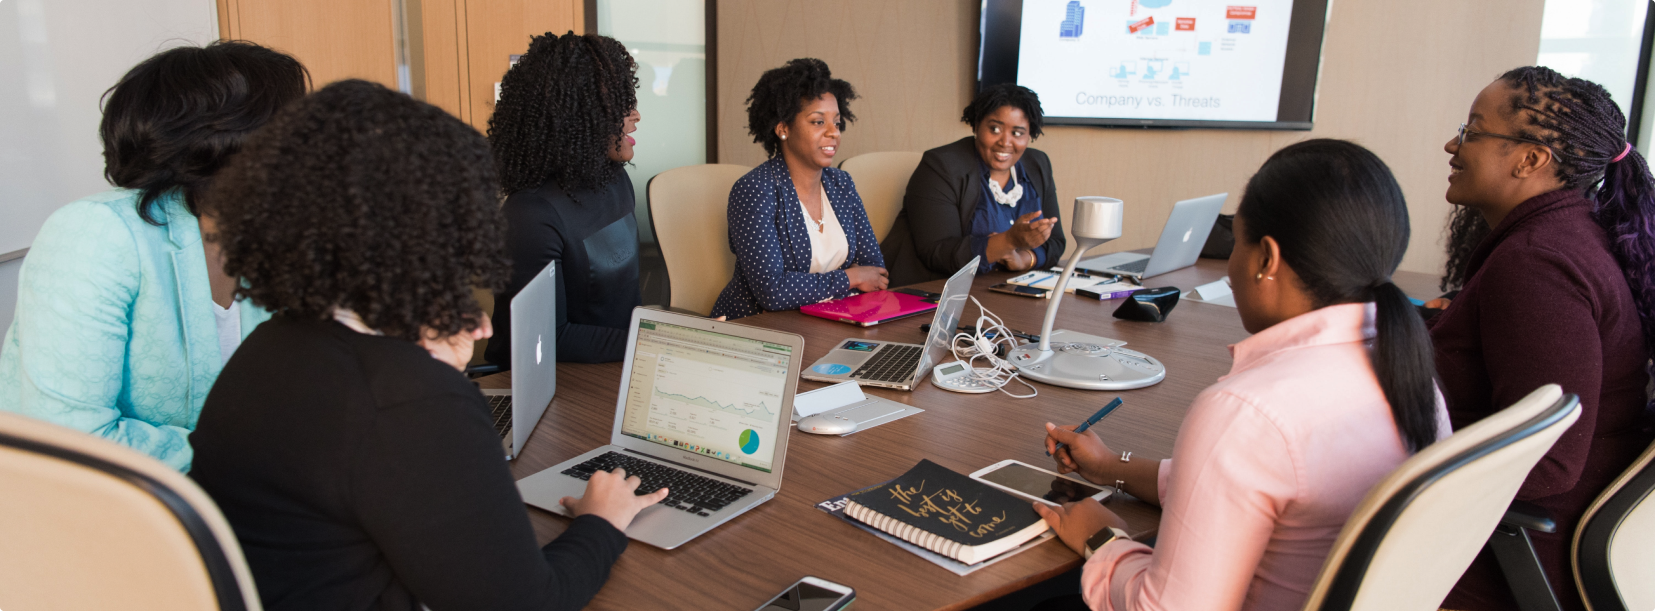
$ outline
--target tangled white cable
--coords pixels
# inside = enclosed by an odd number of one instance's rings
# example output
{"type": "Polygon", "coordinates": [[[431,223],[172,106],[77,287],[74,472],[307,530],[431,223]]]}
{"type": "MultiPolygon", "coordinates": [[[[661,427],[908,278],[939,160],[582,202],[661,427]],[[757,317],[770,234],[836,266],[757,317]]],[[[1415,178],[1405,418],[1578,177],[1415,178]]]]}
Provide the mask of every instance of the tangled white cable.
{"type": "Polygon", "coordinates": [[[981,383],[990,386],[1014,398],[1031,398],[1038,395],[1038,390],[1020,377],[1015,366],[997,356],[997,346],[1004,342],[1008,351],[1017,347],[1017,341],[1011,330],[1004,326],[1001,319],[985,308],[972,296],[971,300],[979,309],[979,317],[975,325],[976,333],[957,333],[953,338],[951,347],[956,358],[963,360],[972,370],[971,377],[981,383]],[[1019,395],[1006,391],[1003,387],[1014,380],[1031,389],[1031,394],[1019,395]],[[986,359],[990,367],[977,367],[977,359],[986,359]]]}

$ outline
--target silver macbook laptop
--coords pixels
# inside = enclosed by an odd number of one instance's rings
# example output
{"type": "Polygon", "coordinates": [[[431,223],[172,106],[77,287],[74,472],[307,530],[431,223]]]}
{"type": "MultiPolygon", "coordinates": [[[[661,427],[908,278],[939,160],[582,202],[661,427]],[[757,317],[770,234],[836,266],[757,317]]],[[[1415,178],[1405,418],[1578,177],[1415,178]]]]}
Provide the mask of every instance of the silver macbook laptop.
{"type": "Polygon", "coordinates": [[[518,481],[518,488],[526,504],[568,516],[560,501],[565,496],[581,496],[592,472],[620,467],[642,479],[641,494],[668,487],[667,500],[641,511],[625,532],[629,538],[670,550],[775,496],[781,483],[803,340],[799,335],[653,309],[637,308],[633,312],[610,443],[518,481]]]}
{"type": "Polygon", "coordinates": [[[489,402],[496,430],[500,434],[507,459],[514,459],[521,451],[530,435],[555,395],[556,388],[555,281],[555,260],[537,274],[513,299],[510,305],[511,329],[512,390],[489,389],[482,391],[489,402]]]}
{"type": "Polygon", "coordinates": [[[1110,274],[1132,278],[1138,281],[1193,265],[1199,257],[1200,253],[1228,195],[1222,193],[1214,195],[1176,202],[1152,254],[1146,256],[1140,253],[1121,252],[1083,260],[1077,265],[1078,269],[1098,274],[1110,274]]]}
{"type": "Polygon", "coordinates": [[[939,300],[925,345],[846,338],[801,374],[804,379],[827,382],[854,380],[863,385],[912,390],[929,372],[932,367],[949,353],[952,338],[968,297],[971,284],[978,266],[978,259],[974,258],[948,280],[939,300]]]}

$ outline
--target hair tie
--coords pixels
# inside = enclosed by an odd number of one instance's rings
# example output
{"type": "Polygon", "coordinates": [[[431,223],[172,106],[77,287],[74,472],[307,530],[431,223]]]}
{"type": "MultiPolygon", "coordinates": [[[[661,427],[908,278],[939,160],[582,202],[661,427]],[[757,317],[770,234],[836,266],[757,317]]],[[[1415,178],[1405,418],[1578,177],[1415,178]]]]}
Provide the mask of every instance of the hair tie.
{"type": "Polygon", "coordinates": [[[1632,146],[1629,141],[1625,146],[1622,153],[1612,159],[1609,163],[1615,163],[1620,161],[1628,155],[1632,149],[1632,146]]]}

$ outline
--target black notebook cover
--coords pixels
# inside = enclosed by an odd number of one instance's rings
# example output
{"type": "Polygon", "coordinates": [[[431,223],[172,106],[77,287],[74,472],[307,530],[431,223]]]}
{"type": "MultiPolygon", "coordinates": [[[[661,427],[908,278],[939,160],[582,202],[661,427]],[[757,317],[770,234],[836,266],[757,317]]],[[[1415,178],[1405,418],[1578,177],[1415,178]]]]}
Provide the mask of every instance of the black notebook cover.
{"type": "Polygon", "coordinates": [[[903,475],[883,485],[850,494],[849,500],[884,515],[964,546],[979,546],[1020,531],[1042,520],[1029,502],[989,486],[927,460],[923,460],[903,475]]]}

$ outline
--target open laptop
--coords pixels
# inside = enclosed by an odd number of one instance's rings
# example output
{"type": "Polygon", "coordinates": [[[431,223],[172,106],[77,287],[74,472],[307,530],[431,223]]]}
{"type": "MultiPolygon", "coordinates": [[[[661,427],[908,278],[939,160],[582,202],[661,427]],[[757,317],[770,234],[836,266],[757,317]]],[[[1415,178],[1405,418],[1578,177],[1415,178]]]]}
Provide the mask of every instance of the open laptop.
{"type": "Polygon", "coordinates": [[[556,346],[555,323],[556,291],[555,260],[537,274],[513,299],[510,305],[511,319],[511,361],[513,366],[511,390],[488,389],[483,392],[490,405],[495,427],[501,438],[507,460],[514,459],[520,452],[554,396],[556,389],[556,346]]]}
{"type": "Polygon", "coordinates": [[[864,385],[912,390],[951,349],[951,340],[969,295],[969,290],[978,266],[978,258],[974,258],[947,281],[934,316],[925,345],[846,338],[802,373],[804,379],[834,383],[852,380],[864,385]]]}
{"type": "Polygon", "coordinates": [[[799,335],[660,310],[637,308],[633,313],[610,442],[517,482],[525,503],[562,515],[569,515],[559,501],[565,496],[581,497],[592,472],[620,467],[642,479],[641,492],[669,488],[667,500],[641,511],[625,532],[630,538],[664,549],[674,548],[775,496],[781,483],[804,340],[799,335]]]}
{"type": "Polygon", "coordinates": [[[1213,195],[1177,202],[1151,255],[1128,252],[1115,253],[1080,261],[1076,268],[1095,274],[1109,274],[1131,278],[1140,282],[1144,279],[1191,266],[1196,262],[1227,197],[1227,193],[1213,195]]]}

